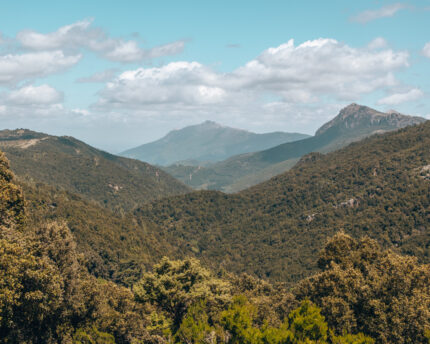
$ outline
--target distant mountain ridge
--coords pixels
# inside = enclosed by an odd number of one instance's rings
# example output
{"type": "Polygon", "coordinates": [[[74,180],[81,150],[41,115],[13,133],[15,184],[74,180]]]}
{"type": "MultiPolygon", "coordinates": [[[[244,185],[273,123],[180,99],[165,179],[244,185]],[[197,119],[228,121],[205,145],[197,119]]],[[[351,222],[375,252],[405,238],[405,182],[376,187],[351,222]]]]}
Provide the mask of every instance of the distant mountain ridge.
{"type": "Polygon", "coordinates": [[[212,121],[206,121],[201,124],[190,126],[177,130],[172,131],[159,140],[133,148],[121,153],[122,156],[133,158],[153,164],[164,165],[164,166],[183,161],[208,162],[214,162],[226,159],[234,155],[262,150],[287,142],[295,141],[309,137],[309,135],[296,133],[275,132],[262,134],[258,134],[243,130],[224,126],[212,121]]]}
{"type": "Polygon", "coordinates": [[[135,160],[116,156],[96,149],[72,137],[65,136],[59,137],[23,129],[0,131],[0,147],[10,161],[12,171],[22,180],[32,183],[44,183],[80,195],[86,200],[95,201],[105,207],[115,210],[129,210],[136,206],[162,197],[189,192],[189,188],[166,173],[152,165],[135,160]]]}
{"type": "Polygon", "coordinates": [[[172,166],[164,169],[173,176],[196,189],[207,189],[220,190],[226,192],[235,192],[253,186],[289,169],[295,164],[300,157],[311,152],[318,152],[327,153],[343,147],[351,143],[362,139],[373,134],[380,133],[426,122],[425,118],[403,115],[392,110],[387,113],[380,112],[369,107],[353,103],[341,110],[337,116],[317,130],[315,136],[300,140],[286,143],[258,152],[238,155],[212,165],[193,171],[190,179],[190,168],[186,166],[172,166]]]}

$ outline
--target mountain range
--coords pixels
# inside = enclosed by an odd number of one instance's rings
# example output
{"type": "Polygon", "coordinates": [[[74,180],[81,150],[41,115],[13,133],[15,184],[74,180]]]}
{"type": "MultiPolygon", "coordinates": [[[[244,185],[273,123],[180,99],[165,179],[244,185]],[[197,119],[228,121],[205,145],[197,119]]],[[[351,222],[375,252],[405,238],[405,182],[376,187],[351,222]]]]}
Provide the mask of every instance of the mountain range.
{"type": "MultiPolygon", "coordinates": [[[[345,137],[355,130],[366,133],[371,129],[412,125],[398,130],[372,135],[330,153],[311,152],[300,157],[290,170],[255,186],[234,194],[203,190],[194,192],[153,166],[135,160],[111,156],[70,137],[59,137],[23,130],[1,131],[1,145],[19,175],[15,178],[4,155],[0,152],[0,313],[0,332],[7,342],[40,343],[133,343],[202,342],[209,338],[211,342],[268,343],[301,342],[342,343],[426,343],[430,337],[430,288],[430,122],[415,124],[415,120],[395,113],[371,116],[365,107],[349,107],[314,137],[325,137],[334,132],[345,137]]],[[[271,156],[274,161],[285,158],[285,152],[281,149],[271,156]]]]}
{"type": "Polygon", "coordinates": [[[165,166],[180,162],[195,165],[200,165],[206,162],[215,162],[224,160],[234,155],[258,151],[262,150],[287,142],[303,139],[309,136],[305,134],[278,132],[259,134],[254,133],[221,125],[212,121],[206,121],[200,124],[187,127],[169,132],[166,136],[156,141],[142,145],[138,147],[130,149],[120,154],[126,157],[137,159],[153,164],[165,166]]]}
{"type": "Polygon", "coordinates": [[[149,267],[164,254],[174,258],[197,257],[208,266],[235,272],[247,272],[269,280],[293,283],[315,271],[316,254],[327,237],[342,229],[357,237],[366,233],[387,247],[418,256],[425,263],[430,256],[428,230],[429,188],[428,179],[430,126],[427,122],[390,133],[381,132],[424,121],[420,118],[404,116],[396,113],[385,114],[354,104],[342,110],[338,117],[311,138],[283,145],[258,153],[248,154],[243,157],[258,157],[264,162],[295,161],[292,169],[261,184],[232,195],[216,191],[201,191],[195,192],[154,166],[132,159],[117,157],[98,150],[70,137],[58,137],[26,130],[0,131],[0,148],[5,151],[26,195],[30,221],[35,225],[47,219],[67,222],[75,236],[80,251],[85,254],[89,270],[97,275],[127,283],[139,277],[140,266],[149,267]],[[366,136],[375,132],[380,133],[328,154],[306,152],[318,146],[333,150],[338,143],[352,141],[351,131],[366,136]]]}
{"type": "Polygon", "coordinates": [[[375,135],[329,154],[311,153],[301,158],[294,168],[265,182],[235,194],[228,195],[217,191],[201,191],[167,198],[145,205],[134,211],[139,223],[156,225],[155,235],[175,246],[174,255],[195,256],[213,268],[221,267],[228,271],[241,272],[245,271],[266,279],[277,281],[294,282],[311,274],[316,268],[316,256],[325,241],[337,231],[344,231],[356,237],[366,235],[377,240],[386,247],[419,257],[422,262],[430,262],[430,166],[430,121],[422,124],[379,135],[375,135]]]}
{"type": "Polygon", "coordinates": [[[300,157],[311,152],[330,152],[345,146],[352,142],[357,141],[374,134],[379,134],[389,131],[425,122],[425,118],[403,115],[393,110],[386,113],[380,112],[371,108],[353,103],[341,110],[337,116],[317,130],[315,136],[292,142],[284,143],[262,151],[238,155],[210,165],[196,167],[184,165],[175,165],[164,168],[170,174],[195,189],[207,189],[220,190],[226,192],[234,192],[253,186],[293,167],[300,157]]]}

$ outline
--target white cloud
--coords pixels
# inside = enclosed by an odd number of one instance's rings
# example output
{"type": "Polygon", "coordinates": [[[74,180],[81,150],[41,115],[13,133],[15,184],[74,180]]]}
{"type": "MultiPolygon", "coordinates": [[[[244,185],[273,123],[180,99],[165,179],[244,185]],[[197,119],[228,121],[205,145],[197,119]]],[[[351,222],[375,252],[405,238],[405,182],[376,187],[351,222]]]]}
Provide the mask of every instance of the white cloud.
{"type": "Polygon", "coordinates": [[[111,60],[125,62],[132,62],[141,60],[144,54],[144,52],[140,49],[135,41],[129,41],[125,42],[118,42],[114,48],[110,51],[106,53],[106,57],[111,60]]]}
{"type": "Polygon", "coordinates": [[[387,5],[375,10],[367,10],[362,12],[351,18],[351,20],[356,22],[363,23],[363,24],[377,19],[386,17],[390,17],[394,16],[397,12],[403,9],[407,8],[407,5],[400,3],[395,3],[393,4],[387,5]]]}
{"type": "Polygon", "coordinates": [[[65,56],[63,52],[58,50],[50,51],[28,53],[17,55],[12,55],[12,54],[0,56],[0,84],[14,84],[23,80],[40,77],[59,72],[76,64],[82,58],[81,54],[69,56],[65,56]]]}
{"type": "Polygon", "coordinates": [[[381,37],[377,37],[369,43],[367,47],[371,50],[375,50],[379,49],[386,48],[388,47],[388,43],[385,39],[381,37]]]}
{"type": "Polygon", "coordinates": [[[98,72],[90,76],[77,79],[76,81],[80,83],[102,83],[110,81],[115,75],[117,71],[116,69],[110,69],[100,72],[98,72]]]}
{"type": "Polygon", "coordinates": [[[13,119],[25,121],[22,125],[26,126],[25,120],[35,120],[45,118],[63,118],[68,113],[63,106],[63,94],[47,84],[37,86],[29,85],[7,92],[0,93],[0,103],[3,104],[0,112],[3,121],[10,121],[13,119]]]}
{"type": "Polygon", "coordinates": [[[37,105],[56,104],[62,102],[63,98],[63,95],[55,89],[48,85],[44,84],[45,85],[35,86],[30,85],[10,92],[8,95],[6,100],[8,104],[21,105],[37,105]]]}
{"type": "Polygon", "coordinates": [[[248,88],[276,92],[286,100],[294,102],[298,94],[306,101],[320,95],[331,95],[339,99],[353,100],[377,89],[397,84],[392,72],[400,68],[408,66],[408,52],[395,52],[391,50],[373,51],[366,49],[356,49],[332,39],[318,39],[311,41],[307,41],[295,47],[293,40],[274,48],[270,48],[265,51],[256,59],[235,71],[232,76],[240,88],[248,88]]]}
{"type": "Polygon", "coordinates": [[[429,58],[430,58],[430,42],[429,42],[427,43],[426,43],[422,51],[423,55],[429,58]]]}
{"type": "Polygon", "coordinates": [[[142,49],[135,40],[124,40],[120,38],[111,38],[101,29],[91,27],[92,20],[84,20],[66,26],[60,27],[57,31],[46,34],[39,33],[34,31],[26,30],[18,33],[17,38],[24,48],[36,50],[53,50],[58,49],[75,51],[81,49],[86,49],[98,53],[103,57],[113,61],[124,62],[135,62],[158,57],[178,54],[184,49],[184,41],[178,41],[149,49],[142,49]]]}
{"type": "MultiPolygon", "coordinates": [[[[310,109],[317,115],[316,107],[327,109],[329,104],[344,104],[351,101],[358,101],[360,97],[378,90],[385,90],[399,84],[394,74],[397,70],[407,67],[409,56],[407,52],[384,49],[354,48],[332,39],[317,39],[296,45],[293,40],[279,46],[267,49],[258,56],[241,67],[229,73],[221,73],[197,62],[174,62],[161,67],[141,68],[124,72],[107,84],[99,94],[99,100],[92,108],[94,112],[110,114],[116,118],[133,121],[148,117],[176,121],[180,118],[226,118],[226,123],[231,123],[230,117],[245,118],[253,123],[279,123],[289,118],[298,120],[298,114],[310,114],[311,110],[307,111],[299,110],[305,108],[310,109]]],[[[308,125],[312,125],[311,116],[301,115],[300,122],[308,121],[308,125]]]]}
{"type": "Polygon", "coordinates": [[[83,116],[88,116],[92,113],[86,109],[85,109],[76,108],[71,110],[72,112],[72,113],[83,116]]]}
{"type": "Polygon", "coordinates": [[[107,106],[132,107],[159,104],[171,104],[194,105],[206,104],[221,101],[226,92],[219,86],[214,84],[221,84],[221,81],[216,73],[196,62],[174,62],[162,67],[152,68],[141,68],[123,73],[112,82],[108,83],[105,89],[101,92],[102,98],[100,104],[110,104],[107,106]]]}
{"type": "Polygon", "coordinates": [[[414,101],[422,97],[423,97],[424,93],[419,89],[415,88],[403,93],[396,93],[381,99],[376,103],[379,105],[396,105],[407,102],[412,101],[414,101]]]}
{"type": "Polygon", "coordinates": [[[85,45],[89,45],[101,39],[105,39],[104,34],[98,30],[88,30],[91,24],[91,20],[83,20],[85,21],[80,21],[73,24],[61,27],[55,32],[47,34],[43,34],[29,30],[22,31],[17,34],[18,41],[26,48],[38,50],[43,50],[71,48],[76,48],[85,45]]]}

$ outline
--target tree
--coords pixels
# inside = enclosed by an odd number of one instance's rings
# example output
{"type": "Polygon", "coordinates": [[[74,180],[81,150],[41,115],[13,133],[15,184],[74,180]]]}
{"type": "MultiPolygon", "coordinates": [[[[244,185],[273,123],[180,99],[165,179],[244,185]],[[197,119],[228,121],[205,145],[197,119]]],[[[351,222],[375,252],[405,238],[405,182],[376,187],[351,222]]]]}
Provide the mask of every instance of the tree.
{"type": "Polygon", "coordinates": [[[213,276],[210,271],[202,267],[196,259],[187,259],[183,261],[172,261],[167,258],[163,258],[160,263],[154,266],[152,273],[145,274],[141,280],[133,288],[137,300],[143,303],[148,302],[167,312],[173,319],[173,326],[177,329],[181,323],[184,316],[190,306],[203,299],[207,304],[208,309],[218,308],[229,302],[231,298],[231,287],[229,283],[213,276]]]}
{"type": "Polygon", "coordinates": [[[322,272],[303,281],[296,287],[296,294],[299,299],[308,298],[322,308],[322,313],[326,318],[330,327],[339,335],[344,331],[351,332],[362,332],[374,338],[380,343],[426,343],[424,330],[430,326],[430,265],[419,265],[415,257],[402,256],[383,249],[373,240],[366,238],[356,240],[343,233],[339,233],[332,238],[321,253],[319,263],[322,272]]]}

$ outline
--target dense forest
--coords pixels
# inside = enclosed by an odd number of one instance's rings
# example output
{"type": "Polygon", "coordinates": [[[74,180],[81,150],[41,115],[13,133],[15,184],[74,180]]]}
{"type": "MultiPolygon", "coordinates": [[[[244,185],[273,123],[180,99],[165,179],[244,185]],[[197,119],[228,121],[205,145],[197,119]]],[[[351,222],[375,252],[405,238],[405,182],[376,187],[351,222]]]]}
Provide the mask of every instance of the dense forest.
{"type": "Polygon", "coordinates": [[[368,238],[356,240],[341,232],[328,242],[319,259],[320,273],[300,282],[295,289],[287,289],[284,284],[272,284],[244,274],[238,276],[230,273],[215,274],[205,268],[196,259],[172,260],[164,258],[129,289],[109,281],[91,276],[85,267],[85,257],[77,253],[74,238],[66,224],[50,221],[35,227],[27,224],[25,201],[21,189],[15,185],[6,160],[2,155],[0,177],[1,194],[0,213],[1,217],[0,248],[0,339],[5,343],[372,343],[376,340],[382,343],[424,343],[428,335],[430,270],[427,266],[418,264],[416,258],[404,257],[382,249],[376,242],[368,238]],[[397,309],[403,310],[387,319],[387,314],[397,309]],[[338,288],[327,288],[335,282],[338,288]]]}
{"type": "Polygon", "coordinates": [[[229,271],[240,272],[244,271],[269,280],[295,283],[315,272],[317,256],[327,239],[341,229],[354,237],[368,236],[377,240],[384,248],[391,248],[397,252],[416,256],[423,263],[430,263],[430,198],[429,168],[430,162],[430,121],[420,125],[381,135],[376,135],[329,154],[312,153],[303,157],[293,169],[270,180],[237,194],[229,195],[212,191],[202,191],[163,199],[141,207],[134,212],[141,224],[152,224],[158,227],[153,233],[158,237],[160,242],[168,242],[177,247],[174,254],[195,256],[213,268],[221,267],[229,271]]]}
{"type": "Polygon", "coordinates": [[[116,212],[128,211],[140,204],[167,196],[190,192],[189,188],[161,170],[149,164],[134,160],[116,156],[99,150],[71,137],[58,137],[22,129],[17,130],[6,130],[0,131],[0,149],[5,152],[11,164],[11,169],[20,179],[29,183],[42,183],[77,194],[87,200],[96,202],[100,205],[116,212]]]}
{"type": "Polygon", "coordinates": [[[428,343],[430,339],[430,241],[429,233],[430,123],[425,123],[395,132],[374,136],[330,154],[311,153],[303,157],[293,169],[262,184],[233,195],[208,190],[168,197],[145,204],[128,213],[57,185],[49,185],[23,177],[15,177],[3,152],[0,160],[0,343],[254,343],[258,344],[307,343],[428,343]]]}

